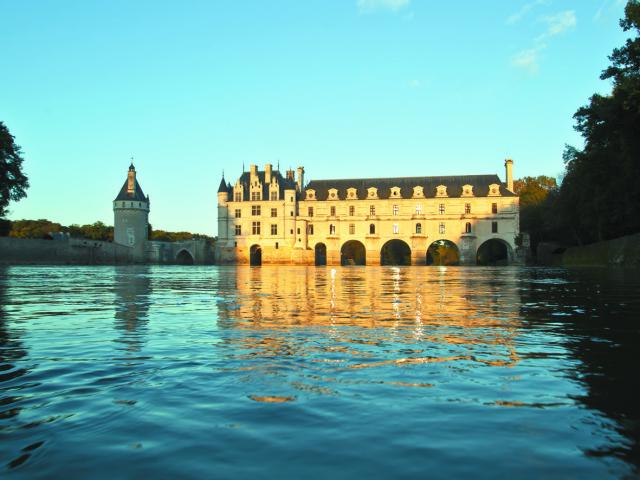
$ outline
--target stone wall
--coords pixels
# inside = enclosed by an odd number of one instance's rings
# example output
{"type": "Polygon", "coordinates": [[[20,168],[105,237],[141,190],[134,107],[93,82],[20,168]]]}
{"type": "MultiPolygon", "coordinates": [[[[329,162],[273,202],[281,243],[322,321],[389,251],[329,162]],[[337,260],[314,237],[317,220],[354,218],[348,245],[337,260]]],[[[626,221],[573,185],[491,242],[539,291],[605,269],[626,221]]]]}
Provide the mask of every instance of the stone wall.
{"type": "Polygon", "coordinates": [[[104,264],[133,263],[132,248],[110,242],[76,239],[52,240],[28,239],[5,237],[0,237],[0,264],[104,264]]]}
{"type": "Polygon", "coordinates": [[[566,249],[562,256],[562,264],[565,266],[602,266],[625,267],[637,268],[640,267],[640,234],[635,234],[607,241],[600,242],[580,247],[571,247],[566,249]]]}

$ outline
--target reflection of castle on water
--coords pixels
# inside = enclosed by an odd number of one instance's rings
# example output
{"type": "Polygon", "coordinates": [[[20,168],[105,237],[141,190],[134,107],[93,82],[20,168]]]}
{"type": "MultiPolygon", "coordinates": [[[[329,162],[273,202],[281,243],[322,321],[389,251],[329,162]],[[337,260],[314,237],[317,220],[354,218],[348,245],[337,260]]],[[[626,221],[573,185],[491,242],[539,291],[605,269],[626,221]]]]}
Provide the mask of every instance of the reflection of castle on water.
{"type": "Polygon", "coordinates": [[[120,338],[116,340],[124,345],[122,349],[130,351],[138,351],[143,347],[148,321],[148,314],[150,303],[151,283],[149,266],[120,266],[115,268],[114,283],[114,292],[116,297],[115,308],[115,327],[121,334],[120,338]]]}
{"type": "Polygon", "coordinates": [[[377,269],[327,268],[264,267],[260,268],[237,268],[235,294],[218,305],[220,319],[229,326],[240,328],[278,330],[299,327],[327,327],[331,329],[355,326],[371,329],[372,335],[420,344],[424,347],[430,344],[466,346],[470,355],[478,355],[480,350],[473,346],[489,346],[490,357],[481,363],[510,364],[517,360],[513,340],[518,331],[520,300],[518,290],[504,288],[505,284],[515,282],[518,271],[509,269],[497,270],[490,273],[486,270],[470,270],[468,277],[460,276],[460,269],[381,268],[377,269]],[[487,281],[487,275],[494,275],[494,281],[487,281]]]}

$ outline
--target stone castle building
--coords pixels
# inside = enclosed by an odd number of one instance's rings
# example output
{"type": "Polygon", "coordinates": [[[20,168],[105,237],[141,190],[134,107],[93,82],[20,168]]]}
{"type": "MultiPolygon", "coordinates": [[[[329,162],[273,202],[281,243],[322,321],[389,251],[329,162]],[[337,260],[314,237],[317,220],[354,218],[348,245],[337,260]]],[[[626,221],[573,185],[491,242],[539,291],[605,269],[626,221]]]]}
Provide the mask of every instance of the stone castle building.
{"type": "Polygon", "coordinates": [[[126,180],[113,202],[114,220],[114,243],[130,248],[130,260],[136,263],[189,264],[213,262],[213,253],[209,244],[204,239],[197,239],[175,242],[149,241],[150,227],[149,223],[150,201],[149,196],[145,195],[137,179],[135,167],[132,162],[129,168],[126,180]]]}
{"type": "Polygon", "coordinates": [[[355,179],[315,180],[304,184],[304,167],[286,171],[284,176],[268,163],[262,171],[254,164],[232,185],[223,178],[218,189],[218,241],[216,247],[216,258],[219,263],[241,264],[376,265],[385,264],[414,265],[437,264],[509,264],[521,261],[516,244],[519,228],[519,198],[513,191],[513,161],[508,158],[505,162],[506,182],[501,182],[497,174],[481,175],[355,179]]]}

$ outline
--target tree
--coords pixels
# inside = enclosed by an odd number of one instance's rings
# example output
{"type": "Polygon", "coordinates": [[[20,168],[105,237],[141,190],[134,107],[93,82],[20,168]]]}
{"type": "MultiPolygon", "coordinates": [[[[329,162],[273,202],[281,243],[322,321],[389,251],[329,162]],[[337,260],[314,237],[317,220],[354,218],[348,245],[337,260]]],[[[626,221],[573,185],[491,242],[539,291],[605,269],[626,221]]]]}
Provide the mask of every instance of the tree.
{"type": "Polygon", "coordinates": [[[26,190],[29,186],[28,179],[22,172],[22,167],[23,159],[21,155],[21,148],[15,144],[13,137],[3,122],[0,122],[0,218],[6,214],[6,208],[11,200],[17,201],[26,196],[26,190]]]}
{"type": "Polygon", "coordinates": [[[612,79],[613,87],[611,95],[594,94],[586,105],[578,109],[574,116],[576,123],[575,129],[584,137],[585,145],[582,150],[567,146],[564,155],[566,173],[557,198],[557,216],[568,226],[578,243],[587,243],[629,234],[640,231],[640,217],[637,212],[640,206],[640,97],[640,4],[637,0],[629,0],[625,8],[625,18],[619,22],[624,31],[634,30],[635,37],[628,39],[622,47],[614,49],[609,58],[612,64],[602,72],[601,79],[612,79]]]}
{"type": "Polygon", "coordinates": [[[514,192],[520,196],[520,230],[529,234],[530,238],[532,252],[536,251],[538,243],[544,239],[548,240],[554,236],[552,221],[553,217],[550,213],[553,209],[553,204],[552,200],[557,189],[556,179],[546,176],[539,176],[537,177],[525,177],[514,181],[514,192]]]}

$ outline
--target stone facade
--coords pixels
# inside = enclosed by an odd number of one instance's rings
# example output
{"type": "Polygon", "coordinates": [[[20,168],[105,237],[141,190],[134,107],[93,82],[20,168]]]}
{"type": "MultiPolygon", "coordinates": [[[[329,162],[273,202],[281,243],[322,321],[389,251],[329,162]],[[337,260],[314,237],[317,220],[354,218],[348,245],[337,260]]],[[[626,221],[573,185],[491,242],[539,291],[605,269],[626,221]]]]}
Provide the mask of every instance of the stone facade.
{"type": "Polygon", "coordinates": [[[320,180],[304,184],[304,168],[299,167],[296,172],[290,170],[283,176],[268,163],[262,172],[254,165],[238,179],[233,186],[222,181],[218,190],[218,239],[216,253],[218,263],[245,264],[364,264],[368,265],[399,264],[423,265],[429,263],[429,246],[447,244],[456,252],[459,264],[470,265],[487,256],[490,251],[503,251],[504,263],[519,263],[515,240],[519,233],[519,198],[513,191],[512,160],[506,160],[506,182],[502,183],[497,175],[320,180]]]}

